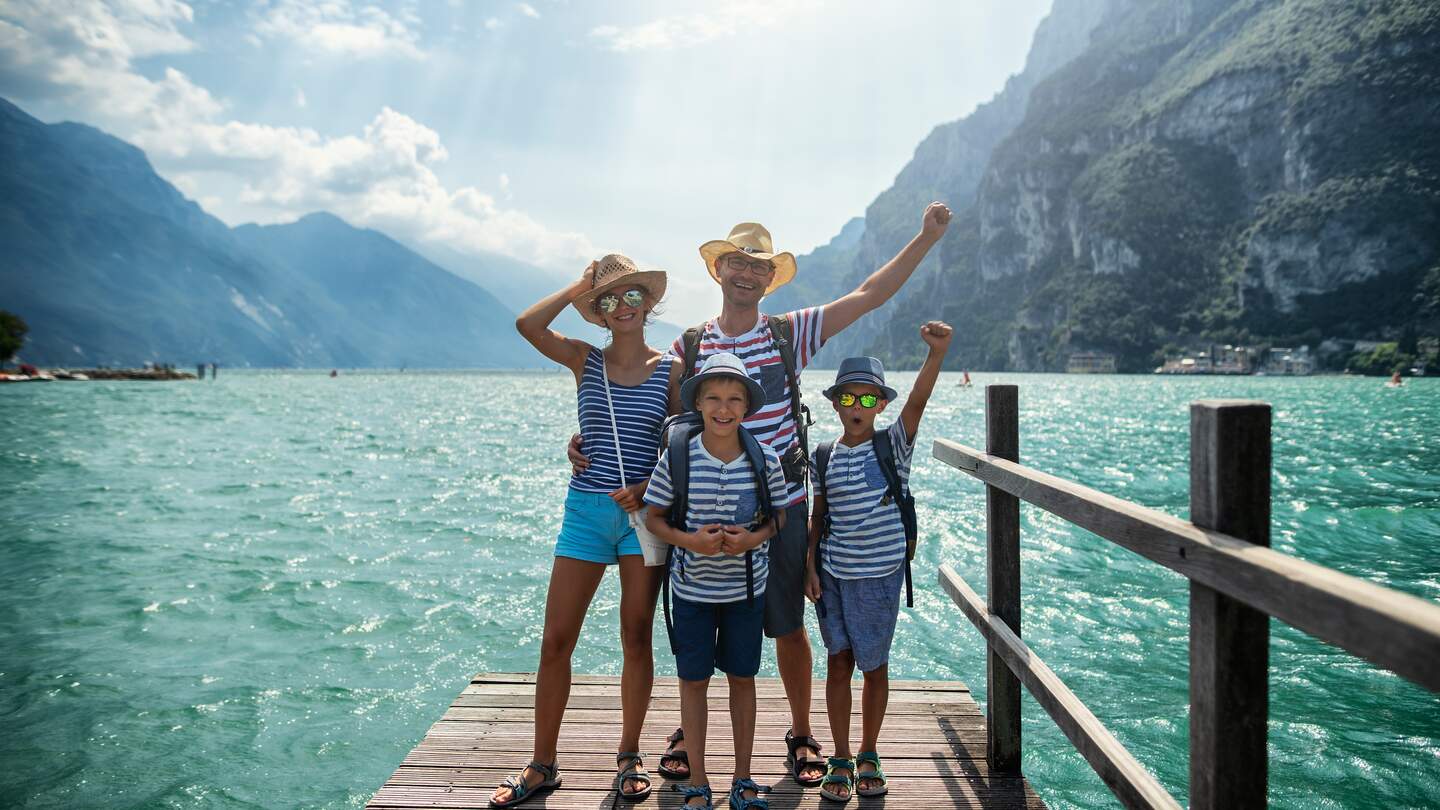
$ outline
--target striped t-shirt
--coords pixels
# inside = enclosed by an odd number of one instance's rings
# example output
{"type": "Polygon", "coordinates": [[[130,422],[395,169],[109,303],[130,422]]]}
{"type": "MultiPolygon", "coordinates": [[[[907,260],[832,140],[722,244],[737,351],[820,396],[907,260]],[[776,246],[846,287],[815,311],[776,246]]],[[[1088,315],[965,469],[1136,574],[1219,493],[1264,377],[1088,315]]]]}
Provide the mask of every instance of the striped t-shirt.
{"type": "MultiPolygon", "coordinates": [[[[774,344],[768,324],[769,316],[761,314],[753,328],[741,335],[733,337],[724,334],[713,319],[704,324],[695,367],[691,373],[698,372],[708,356],[722,352],[734,353],[746,366],[750,376],[760,383],[766,395],[766,404],[742,423],[755,437],[782,456],[798,439],[797,427],[791,411],[790,385],[782,360],[774,344]]],[[[793,345],[797,378],[821,347],[822,308],[814,307],[786,313],[793,326],[793,345]]],[[[786,506],[803,502],[805,495],[803,483],[789,482],[786,506]]],[[[684,358],[683,335],[672,344],[671,352],[678,358],[684,358]]]]}
{"type": "MultiPolygon", "coordinates": [[[[897,570],[904,561],[907,543],[899,506],[888,498],[889,490],[871,439],[851,448],[836,440],[826,469],[825,492],[831,525],[830,532],[821,543],[823,569],[837,579],[858,579],[884,576],[897,570]]],[[[902,423],[897,420],[888,430],[902,487],[907,488],[914,443],[912,437],[907,437],[902,423]]],[[[818,470],[812,453],[812,469],[818,470]]]]}
{"type": "MultiPolygon", "coordinates": [[[[749,460],[743,451],[734,461],[726,463],[709,454],[699,433],[690,440],[687,524],[690,530],[709,524],[736,525],[751,529],[758,516],[760,501],[757,485],[749,460]]],[[[703,556],[676,546],[670,573],[670,587],[675,596],[692,602],[723,603],[747,599],[745,554],[703,556]]],[[[644,500],[648,504],[667,509],[675,501],[667,448],[655,467],[644,500]]],[[[766,482],[774,505],[783,504],[785,483],[778,455],[768,445],[760,444],[766,459],[766,482]]],[[[754,595],[764,594],[768,573],[768,545],[768,540],[753,550],[754,595]]]]}
{"type": "MultiPolygon", "coordinates": [[[[659,427],[668,413],[669,379],[672,358],[667,355],[661,358],[651,376],[638,386],[625,386],[609,382],[624,463],[626,484],[633,485],[650,476],[659,447],[659,427]]],[[[609,408],[606,397],[603,357],[600,349],[592,347],[588,355],[578,388],[578,413],[583,445],[591,463],[585,470],[572,476],[570,487],[579,491],[593,493],[611,493],[622,486],[609,408]]]]}

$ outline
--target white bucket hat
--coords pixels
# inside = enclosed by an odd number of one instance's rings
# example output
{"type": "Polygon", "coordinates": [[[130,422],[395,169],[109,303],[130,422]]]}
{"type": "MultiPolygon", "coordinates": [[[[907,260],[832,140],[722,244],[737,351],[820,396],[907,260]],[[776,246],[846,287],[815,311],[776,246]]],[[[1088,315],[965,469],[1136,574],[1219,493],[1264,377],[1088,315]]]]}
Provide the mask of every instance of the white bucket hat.
{"type": "Polygon", "coordinates": [[[680,394],[683,408],[687,411],[697,410],[695,400],[698,389],[703,381],[720,377],[738,379],[746,385],[748,396],[747,418],[757,412],[765,403],[764,389],[747,372],[743,362],[735,355],[726,351],[709,356],[705,361],[700,371],[682,384],[680,394]]]}

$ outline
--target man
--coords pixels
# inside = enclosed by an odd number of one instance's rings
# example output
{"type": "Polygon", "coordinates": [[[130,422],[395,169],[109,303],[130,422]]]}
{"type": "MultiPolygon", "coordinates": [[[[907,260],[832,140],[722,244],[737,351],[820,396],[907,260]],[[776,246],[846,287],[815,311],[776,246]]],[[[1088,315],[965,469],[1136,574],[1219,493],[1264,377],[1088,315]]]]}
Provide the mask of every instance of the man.
{"type": "MultiPolygon", "coordinates": [[[[787,515],[783,530],[771,543],[769,591],[765,604],[764,633],[775,639],[777,663],[792,714],[792,727],[785,737],[793,777],[804,786],[818,785],[826,769],[810,727],[812,652],[804,624],[804,581],[807,547],[806,467],[808,450],[802,443],[802,426],[797,419],[798,375],[825,342],[892,298],[949,226],[951,211],[941,202],[932,202],[924,211],[921,230],[898,254],[849,293],[825,305],[799,310],[774,318],[760,314],[760,299],[792,280],[798,268],[790,252],[774,253],[770,232],[756,222],[737,225],[726,239],[706,242],[699,250],[713,279],[720,285],[723,299],[721,314],[677,338],[670,351],[683,361],[672,364],[671,404],[678,408],[680,383],[697,372],[707,356],[722,352],[736,354],[765,391],[765,405],[742,422],[759,440],[769,445],[784,462],[787,484],[787,515]],[[784,345],[777,346],[777,330],[784,345]]],[[[672,777],[688,776],[688,758],[678,729],[660,765],[661,772],[672,777]]],[[[577,434],[570,443],[570,461],[580,467],[588,465],[577,434]]]]}

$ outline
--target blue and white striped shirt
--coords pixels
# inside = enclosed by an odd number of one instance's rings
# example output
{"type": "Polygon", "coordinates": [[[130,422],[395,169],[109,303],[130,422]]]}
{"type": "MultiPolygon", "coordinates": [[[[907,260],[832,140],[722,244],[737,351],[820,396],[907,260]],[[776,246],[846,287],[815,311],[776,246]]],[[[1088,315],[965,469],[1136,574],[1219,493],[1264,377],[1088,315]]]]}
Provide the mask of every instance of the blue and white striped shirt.
{"type": "MultiPolygon", "coordinates": [[[[691,529],[708,524],[737,525],[752,529],[760,506],[757,484],[747,456],[743,453],[727,464],[709,454],[698,433],[690,442],[687,524],[691,529]]],[[[693,602],[724,603],[747,599],[745,558],[743,554],[703,556],[676,546],[670,576],[670,587],[675,596],[693,602]]],[[[667,450],[654,468],[644,500],[648,504],[667,509],[675,500],[667,450]]],[[[786,497],[786,484],[778,455],[767,445],[761,444],[765,457],[767,483],[772,502],[777,510],[783,507],[786,497]]],[[[768,540],[753,551],[755,596],[764,594],[768,573],[768,544],[768,540]]]]}
{"type": "MultiPolygon", "coordinates": [[[[625,386],[610,382],[627,484],[633,485],[650,476],[659,450],[659,427],[668,414],[669,380],[672,357],[666,355],[661,358],[651,376],[638,386],[625,386]]],[[[585,470],[572,476],[570,487],[579,491],[593,493],[610,493],[622,487],[615,442],[606,396],[602,354],[600,349],[591,347],[578,388],[578,415],[584,450],[591,462],[585,470]]]]}
{"type": "MultiPolygon", "coordinates": [[[[887,501],[888,487],[871,439],[852,448],[835,441],[825,476],[825,490],[831,530],[821,543],[823,569],[836,579],[858,579],[885,576],[897,570],[905,560],[906,542],[899,504],[887,501]]],[[[897,420],[888,430],[902,487],[907,489],[914,444],[913,437],[907,437],[902,423],[897,420]]]]}

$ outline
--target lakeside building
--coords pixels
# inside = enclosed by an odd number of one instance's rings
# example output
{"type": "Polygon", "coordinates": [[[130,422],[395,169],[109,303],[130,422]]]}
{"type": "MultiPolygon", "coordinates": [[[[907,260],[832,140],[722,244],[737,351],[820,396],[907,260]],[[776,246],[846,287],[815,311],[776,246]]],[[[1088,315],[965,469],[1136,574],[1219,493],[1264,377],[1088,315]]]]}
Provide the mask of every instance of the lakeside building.
{"type": "Polygon", "coordinates": [[[1116,369],[1115,355],[1109,353],[1099,352],[1077,352],[1068,356],[1066,369],[1066,373],[1091,374],[1110,374],[1115,373],[1116,369]]]}
{"type": "Polygon", "coordinates": [[[1271,348],[1262,366],[1258,369],[1258,373],[1275,376],[1308,376],[1314,372],[1315,362],[1308,346],[1301,346],[1297,348],[1277,347],[1271,348]]]}
{"type": "Polygon", "coordinates": [[[1155,373],[1168,374],[1204,374],[1237,375],[1250,374],[1253,370],[1253,349],[1243,346],[1210,344],[1200,351],[1192,352],[1180,357],[1167,357],[1163,365],[1155,369],[1155,373]]]}

